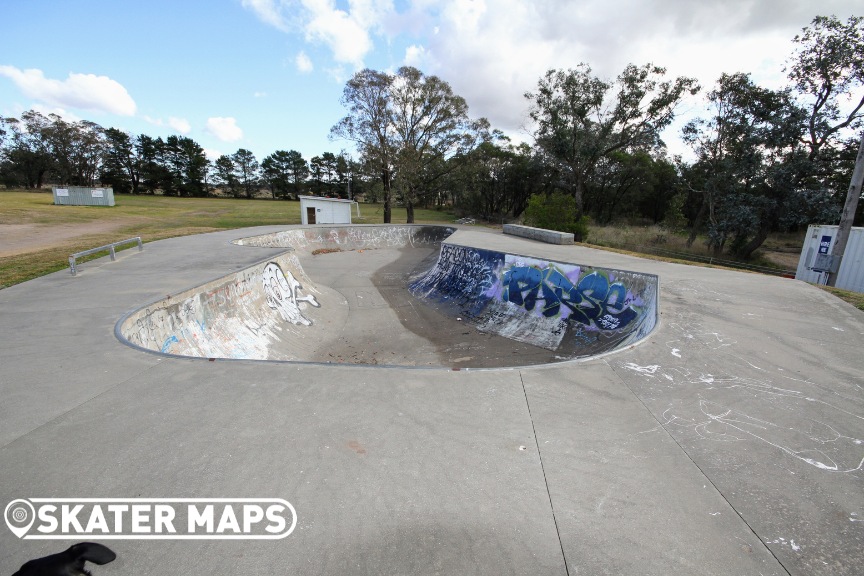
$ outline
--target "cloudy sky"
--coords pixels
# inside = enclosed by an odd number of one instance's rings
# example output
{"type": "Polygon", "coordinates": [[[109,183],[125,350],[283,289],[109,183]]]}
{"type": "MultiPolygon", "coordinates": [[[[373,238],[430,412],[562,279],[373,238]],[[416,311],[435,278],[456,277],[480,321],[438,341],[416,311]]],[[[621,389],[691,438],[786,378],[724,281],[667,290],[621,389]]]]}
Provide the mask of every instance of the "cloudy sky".
{"type": "MultiPolygon", "coordinates": [[[[444,79],[468,102],[472,116],[483,116],[514,139],[530,141],[525,94],[547,69],[572,67],[586,61],[600,77],[613,79],[627,63],[654,63],[667,67],[670,74],[696,77],[708,88],[722,72],[748,71],[764,86],[779,87],[784,83],[783,65],[794,48],[791,39],[818,14],[842,18],[862,13],[859,0],[716,0],[708,3],[691,0],[225,0],[1,0],[0,16],[3,26],[0,54],[0,115],[17,117],[28,108],[154,136],[183,135],[193,138],[214,156],[247,147],[260,159],[276,150],[297,150],[307,157],[351,147],[348,143],[328,140],[329,129],[346,113],[339,100],[346,80],[362,67],[391,71],[406,63],[444,79]]],[[[682,106],[683,115],[698,114],[703,103],[695,97],[682,106]]],[[[664,135],[673,152],[683,151],[674,130],[664,135]]]]}

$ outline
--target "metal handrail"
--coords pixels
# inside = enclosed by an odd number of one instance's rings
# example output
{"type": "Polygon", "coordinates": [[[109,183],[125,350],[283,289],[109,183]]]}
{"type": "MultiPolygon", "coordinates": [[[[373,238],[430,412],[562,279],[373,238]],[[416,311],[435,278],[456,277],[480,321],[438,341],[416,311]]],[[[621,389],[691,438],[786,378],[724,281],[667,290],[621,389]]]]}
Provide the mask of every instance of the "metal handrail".
{"type": "Polygon", "coordinates": [[[116,261],[115,248],[117,246],[137,242],[139,252],[143,251],[143,244],[140,236],[120,241],[72,254],[69,258],[70,271],[74,277],[77,273],[76,262],[77,258],[88,255],[104,251],[109,249],[110,254],[110,258],[112,261],[116,261]]]}

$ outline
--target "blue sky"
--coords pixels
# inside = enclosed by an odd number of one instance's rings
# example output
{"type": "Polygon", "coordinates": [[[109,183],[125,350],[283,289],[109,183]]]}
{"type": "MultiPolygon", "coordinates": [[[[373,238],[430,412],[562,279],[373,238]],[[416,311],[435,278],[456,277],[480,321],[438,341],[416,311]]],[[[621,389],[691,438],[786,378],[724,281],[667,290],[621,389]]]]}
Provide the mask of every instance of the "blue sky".
{"type": "MultiPolygon", "coordinates": [[[[823,0],[817,9],[811,0],[731,0],[709,3],[669,0],[355,0],[0,0],[0,22],[4,22],[0,52],[0,115],[16,117],[30,108],[153,136],[184,135],[195,139],[213,156],[248,147],[259,160],[276,150],[298,150],[308,159],[323,152],[350,148],[350,143],[328,140],[329,129],[346,113],[339,100],[346,80],[362,66],[387,71],[408,63],[448,81],[468,102],[472,116],[484,116],[516,141],[530,141],[525,94],[547,69],[573,67],[584,60],[602,77],[614,78],[628,62],[666,65],[671,74],[693,76],[709,88],[721,72],[747,71],[763,85],[777,87],[783,83],[782,65],[792,51],[791,38],[817,14],[834,14],[844,20],[856,12],[857,1],[823,0]]],[[[696,97],[681,106],[684,116],[698,114],[703,103],[696,97]]],[[[682,152],[674,127],[665,136],[672,152],[682,152]]]]}

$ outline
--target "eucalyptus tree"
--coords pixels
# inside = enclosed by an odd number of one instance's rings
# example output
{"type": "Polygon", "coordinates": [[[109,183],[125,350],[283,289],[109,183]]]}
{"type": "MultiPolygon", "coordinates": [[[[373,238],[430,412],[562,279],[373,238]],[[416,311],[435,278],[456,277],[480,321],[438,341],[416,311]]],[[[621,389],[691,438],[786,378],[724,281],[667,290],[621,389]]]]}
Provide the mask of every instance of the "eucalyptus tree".
{"type": "Polygon", "coordinates": [[[93,186],[99,178],[105,144],[103,130],[98,124],[85,120],[74,122],[67,122],[57,114],[49,114],[46,135],[53,159],[53,171],[56,178],[60,183],[84,186],[93,186]]]}
{"type": "Polygon", "coordinates": [[[861,128],[864,117],[864,25],[864,18],[852,16],[845,23],[834,17],[818,16],[793,39],[796,47],[787,67],[788,77],[807,111],[806,128],[800,140],[809,148],[809,158],[814,161],[824,148],[834,146],[844,133],[854,132],[861,128]]]}
{"type": "Polygon", "coordinates": [[[463,98],[455,94],[448,83],[436,76],[427,76],[415,68],[406,66],[398,69],[391,84],[392,128],[397,170],[396,182],[407,211],[407,223],[414,223],[414,206],[424,195],[435,191],[442,176],[452,169],[453,164],[446,161],[451,158],[463,156],[479,142],[488,137],[489,126],[485,118],[473,121],[469,118],[467,102],[463,98]]]}
{"type": "Polygon", "coordinates": [[[347,115],[331,128],[330,137],[347,139],[355,144],[365,164],[379,176],[382,185],[383,209],[384,223],[390,223],[392,218],[391,203],[392,178],[397,151],[391,136],[392,124],[390,102],[393,77],[386,73],[364,68],[355,74],[346,84],[341,101],[348,111],[347,115]]]}
{"type": "Polygon", "coordinates": [[[794,103],[789,90],[776,91],[760,87],[753,83],[748,74],[722,74],[715,88],[707,95],[713,115],[706,119],[697,119],[688,123],[683,130],[683,138],[692,148],[698,158],[693,168],[701,182],[701,205],[689,239],[691,244],[703,221],[707,220],[709,245],[718,254],[728,242],[731,253],[747,259],[764,242],[772,228],[787,227],[806,220],[808,208],[807,196],[814,191],[801,188],[802,176],[808,170],[807,147],[802,143],[804,111],[794,103]]]}
{"type": "Polygon", "coordinates": [[[530,116],[535,123],[535,142],[559,168],[566,184],[575,198],[581,214],[585,188],[589,183],[599,162],[617,150],[647,150],[661,145],[660,132],[674,121],[677,106],[685,95],[698,93],[699,87],[695,79],[683,77],[668,80],[665,68],[649,64],[637,66],[630,63],[614,81],[608,82],[594,76],[590,67],[583,63],[574,69],[549,71],[538,82],[537,91],[524,94],[531,104],[530,116]]]}
{"type": "Polygon", "coordinates": [[[8,133],[5,155],[6,162],[8,166],[6,177],[9,181],[27,188],[41,188],[47,176],[54,166],[54,160],[49,139],[50,125],[49,119],[37,111],[30,110],[22,113],[20,119],[9,118],[5,121],[8,133]]]}

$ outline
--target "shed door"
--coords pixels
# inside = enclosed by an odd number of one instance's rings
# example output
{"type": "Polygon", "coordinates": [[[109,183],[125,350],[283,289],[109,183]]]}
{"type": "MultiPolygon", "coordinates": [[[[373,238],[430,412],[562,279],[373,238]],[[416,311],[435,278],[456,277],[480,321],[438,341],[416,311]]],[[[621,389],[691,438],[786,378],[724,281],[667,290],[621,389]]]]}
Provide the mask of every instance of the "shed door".
{"type": "Polygon", "coordinates": [[[313,205],[313,207],[306,207],[307,219],[307,224],[316,224],[316,209],[313,205]]]}

